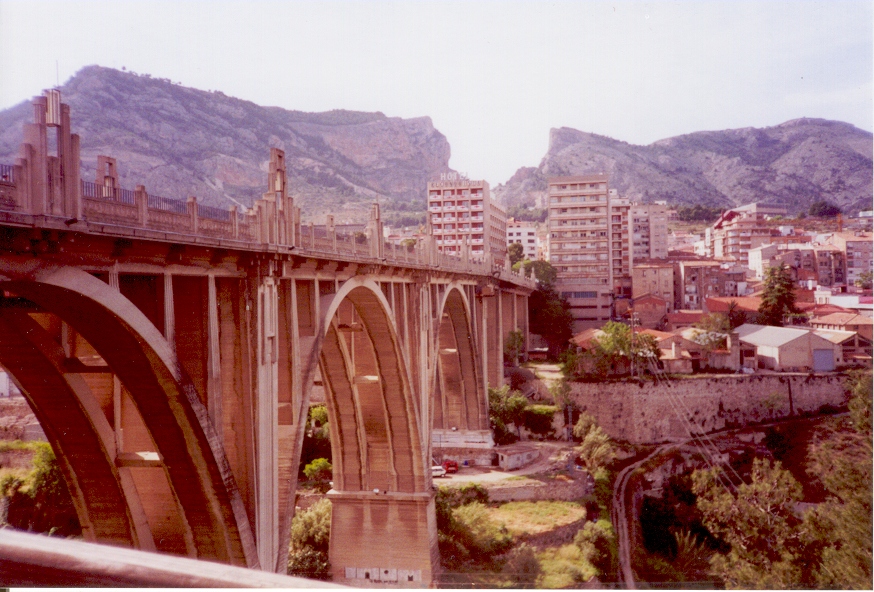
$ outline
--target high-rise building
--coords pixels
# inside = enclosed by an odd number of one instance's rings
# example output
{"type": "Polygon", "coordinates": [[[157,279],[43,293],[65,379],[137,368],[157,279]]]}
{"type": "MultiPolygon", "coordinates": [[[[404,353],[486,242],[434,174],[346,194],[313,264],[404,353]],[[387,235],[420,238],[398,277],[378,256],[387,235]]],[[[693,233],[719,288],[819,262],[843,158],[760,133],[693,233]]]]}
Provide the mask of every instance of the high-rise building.
{"type": "Polygon", "coordinates": [[[489,185],[486,181],[462,179],[453,173],[438,181],[428,182],[428,209],[430,234],[434,237],[438,251],[456,256],[462,256],[465,245],[470,256],[481,259],[490,253],[496,265],[504,266],[507,255],[506,212],[490,195],[489,185]]]}
{"type": "Polygon", "coordinates": [[[668,247],[667,206],[662,204],[633,204],[631,208],[632,242],[633,261],[638,262],[649,259],[663,259],[667,257],[668,247]]]}
{"type": "Polygon", "coordinates": [[[510,218],[507,222],[507,247],[514,243],[518,243],[522,245],[523,249],[523,258],[528,259],[533,261],[537,259],[537,228],[535,222],[525,221],[520,221],[510,218]]]}
{"type": "Polygon", "coordinates": [[[615,297],[631,296],[631,259],[628,223],[630,206],[627,201],[610,194],[607,175],[600,174],[549,178],[548,197],[549,258],[557,273],[556,288],[569,301],[574,319],[574,332],[600,326],[611,319],[615,297]]]}

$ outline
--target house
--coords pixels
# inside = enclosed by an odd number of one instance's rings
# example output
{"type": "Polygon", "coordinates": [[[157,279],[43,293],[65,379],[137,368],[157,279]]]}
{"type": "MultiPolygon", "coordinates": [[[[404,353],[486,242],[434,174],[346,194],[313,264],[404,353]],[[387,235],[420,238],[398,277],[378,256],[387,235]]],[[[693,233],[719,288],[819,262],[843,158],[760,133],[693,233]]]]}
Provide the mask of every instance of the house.
{"type": "Polygon", "coordinates": [[[632,300],[632,311],[637,314],[639,322],[639,326],[651,329],[656,329],[664,326],[667,314],[670,309],[670,303],[664,298],[650,293],[646,293],[632,300]]]}
{"type": "Polygon", "coordinates": [[[816,318],[810,320],[811,327],[818,329],[824,329],[856,332],[861,336],[869,341],[874,340],[872,336],[872,329],[874,329],[874,319],[852,312],[837,312],[828,315],[816,318]]]}
{"type": "Polygon", "coordinates": [[[819,336],[832,342],[835,346],[835,355],[836,363],[840,366],[848,365],[861,366],[871,366],[872,358],[872,342],[853,331],[844,331],[824,329],[818,329],[813,332],[819,336]]]}
{"type": "Polygon", "coordinates": [[[514,470],[529,464],[538,458],[540,454],[539,450],[535,446],[527,444],[515,444],[513,445],[497,447],[495,449],[498,456],[498,465],[504,470],[514,470]]]}
{"type": "Polygon", "coordinates": [[[780,371],[813,371],[820,372],[833,371],[836,365],[835,344],[807,329],[765,326],[745,323],[736,329],[741,343],[755,347],[757,367],[780,371]]]}

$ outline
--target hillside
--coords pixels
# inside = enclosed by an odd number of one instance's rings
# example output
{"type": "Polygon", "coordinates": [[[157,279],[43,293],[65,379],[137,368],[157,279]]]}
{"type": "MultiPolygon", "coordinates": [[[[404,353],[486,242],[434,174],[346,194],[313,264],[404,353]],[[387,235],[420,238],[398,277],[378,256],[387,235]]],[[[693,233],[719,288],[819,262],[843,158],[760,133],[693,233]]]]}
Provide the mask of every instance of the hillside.
{"type": "Polygon", "coordinates": [[[606,173],[610,175],[610,184],[621,196],[644,202],[666,200],[672,204],[701,204],[731,207],[754,201],[783,203],[793,214],[805,210],[815,201],[829,200],[849,212],[872,206],[872,134],[845,123],[818,119],[797,119],[770,128],[698,132],[659,141],[647,146],[640,146],[568,128],[551,129],[548,152],[538,167],[523,167],[505,184],[494,189],[506,205],[533,205],[536,197],[545,191],[548,176],[606,173]]]}
{"type": "MultiPolygon", "coordinates": [[[[73,132],[80,135],[84,179],[91,180],[99,153],[117,157],[121,183],[127,189],[143,183],[150,193],[179,198],[193,195],[214,206],[249,205],[265,191],[269,147],[279,147],[286,152],[290,191],[299,201],[307,218],[322,218],[328,211],[336,214],[339,221],[361,221],[376,196],[387,209],[424,210],[424,188],[429,178],[449,170],[450,146],[428,117],[404,119],[373,113],[342,111],[310,113],[261,106],[214,92],[183,87],[166,80],[95,66],[83,68],[61,88],[63,101],[71,106],[73,132]]],[[[29,101],[0,113],[0,162],[13,163],[22,135],[22,125],[32,119],[29,101]]]]}

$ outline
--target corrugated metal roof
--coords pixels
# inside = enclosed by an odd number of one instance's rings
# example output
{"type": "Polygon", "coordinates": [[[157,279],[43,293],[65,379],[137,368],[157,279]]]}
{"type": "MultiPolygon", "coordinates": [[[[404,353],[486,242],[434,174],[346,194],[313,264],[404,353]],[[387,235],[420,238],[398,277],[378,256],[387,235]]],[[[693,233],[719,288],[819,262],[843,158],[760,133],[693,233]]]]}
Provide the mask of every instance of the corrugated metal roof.
{"type": "Polygon", "coordinates": [[[810,331],[803,329],[799,329],[780,327],[755,325],[751,324],[744,324],[736,329],[741,341],[756,346],[765,346],[778,347],[808,335],[810,331]]]}

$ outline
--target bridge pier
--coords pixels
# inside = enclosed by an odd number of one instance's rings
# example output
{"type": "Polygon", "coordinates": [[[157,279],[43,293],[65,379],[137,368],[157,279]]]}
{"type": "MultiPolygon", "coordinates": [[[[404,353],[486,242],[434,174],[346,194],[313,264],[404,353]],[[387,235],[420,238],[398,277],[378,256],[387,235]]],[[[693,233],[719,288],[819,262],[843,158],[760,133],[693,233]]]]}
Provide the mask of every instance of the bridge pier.
{"type": "Polygon", "coordinates": [[[17,164],[0,166],[0,361],[21,385],[59,459],[87,539],[273,571],[285,571],[302,447],[314,390],[328,409],[334,482],[330,557],[336,581],[359,585],[425,587],[433,583],[439,563],[430,462],[434,447],[490,448],[487,388],[503,384],[503,346],[508,331],[527,328],[526,301],[534,283],[484,262],[438,256],[430,239],[412,251],[384,245],[378,206],[372,211],[365,245],[331,227],[327,235],[300,224],[299,210],[287,193],[284,153],[271,148],[267,192],[248,211],[214,209],[193,199],[177,200],[121,188],[115,159],[101,155],[94,183],[79,180],[79,139],[70,132],[69,109],[54,90],[35,102],[35,124],[28,126],[17,164]]]}
{"type": "Polygon", "coordinates": [[[332,503],[331,544],[331,567],[334,582],[359,587],[371,585],[420,588],[430,586],[436,575],[435,571],[439,563],[434,492],[415,493],[385,492],[340,492],[331,490],[327,495],[332,503]]]}

